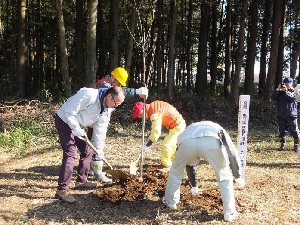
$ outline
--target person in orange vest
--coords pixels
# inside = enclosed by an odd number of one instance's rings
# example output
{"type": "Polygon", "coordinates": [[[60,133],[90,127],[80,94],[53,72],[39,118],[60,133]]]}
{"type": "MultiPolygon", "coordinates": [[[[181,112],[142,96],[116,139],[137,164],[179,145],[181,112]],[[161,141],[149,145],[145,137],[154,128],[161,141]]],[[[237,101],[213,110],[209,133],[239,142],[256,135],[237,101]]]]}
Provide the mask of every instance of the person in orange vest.
{"type": "MultiPolygon", "coordinates": [[[[144,151],[150,147],[153,143],[157,142],[161,134],[161,127],[163,126],[168,129],[168,133],[165,137],[162,143],[161,152],[161,165],[159,166],[159,170],[164,171],[168,171],[172,164],[176,150],[176,144],[178,135],[185,129],[186,125],[185,121],[182,116],[177,110],[177,109],[167,102],[157,100],[145,105],[145,111],[146,119],[151,119],[151,133],[146,144],[140,149],[138,151],[140,154],[142,149],[144,151]]],[[[143,112],[144,102],[137,102],[133,107],[133,113],[132,118],[143,118],[144,113],[143,112]]]]}

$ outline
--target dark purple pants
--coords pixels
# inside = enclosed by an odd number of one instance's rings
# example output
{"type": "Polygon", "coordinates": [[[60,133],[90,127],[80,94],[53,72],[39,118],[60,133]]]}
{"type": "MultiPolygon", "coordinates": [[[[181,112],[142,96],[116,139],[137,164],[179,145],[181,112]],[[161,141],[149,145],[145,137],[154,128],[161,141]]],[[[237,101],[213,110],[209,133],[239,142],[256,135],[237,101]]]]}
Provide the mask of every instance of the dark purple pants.
{"type": "Polygon", "coordinates": [[[93,151],[84,141],[79,139],[73,135],[72,131],[70,128],[60,117],[56,115],[55,118],[55,126],[58,132],[60,141],[63,151],[63,157],[58,180],[58,190],[68,190],[70,185],[77,153],[77,148],[80,153],[80,157],[77,172],[77,180],[75,181],[85,183],[87,180],[88,173],[90,169],[90,163],[93,151]]]}

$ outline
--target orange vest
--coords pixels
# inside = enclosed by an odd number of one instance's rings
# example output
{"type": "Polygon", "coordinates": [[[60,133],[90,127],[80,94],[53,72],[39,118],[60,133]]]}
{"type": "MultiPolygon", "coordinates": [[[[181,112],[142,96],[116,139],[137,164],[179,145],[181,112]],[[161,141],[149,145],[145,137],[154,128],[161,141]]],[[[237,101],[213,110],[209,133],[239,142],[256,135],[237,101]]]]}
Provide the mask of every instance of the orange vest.
{"type": "Polygon", "coordinates": [[[176,108],[169,104],[169,103],[161,101],[154,101],[149,104],[146,104],[146,110],[148,118],[150,118],[152,114],[153,114],[157,113],[162,114],[162,125],[166,127],[168,129],[172,129],[180,124],[181,120],[183,119],[181,114],[176,110],[176,108]]]}

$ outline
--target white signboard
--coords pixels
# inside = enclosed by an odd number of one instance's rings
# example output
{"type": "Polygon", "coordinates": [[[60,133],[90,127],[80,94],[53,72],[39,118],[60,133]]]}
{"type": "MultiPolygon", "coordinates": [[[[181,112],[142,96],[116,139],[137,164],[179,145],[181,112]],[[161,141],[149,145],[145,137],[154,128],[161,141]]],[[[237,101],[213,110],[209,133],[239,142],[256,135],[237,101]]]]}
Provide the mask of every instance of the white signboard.
{"type": "Polygon", "coordinates": [[[239,98],[239,104],[238,123],[238,136],[237,147],[240,155],[241,161],[241,175],[244,180],[245,178],[246,161],[247,149],[247,143],[248,127],[249,115],[250,99],[250,95],[240,95],[239,98]]]}

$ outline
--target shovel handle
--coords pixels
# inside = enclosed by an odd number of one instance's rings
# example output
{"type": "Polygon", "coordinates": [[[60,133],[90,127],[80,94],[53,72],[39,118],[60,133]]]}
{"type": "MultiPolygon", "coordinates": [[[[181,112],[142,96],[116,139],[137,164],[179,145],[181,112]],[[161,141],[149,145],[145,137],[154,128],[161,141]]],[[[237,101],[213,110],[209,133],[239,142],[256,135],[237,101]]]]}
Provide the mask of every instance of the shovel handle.
{"type": "Polygon", "coordinates": [[[111,165],[109,163],[104,157],[103,155],[98,152],[98,151],[89,140],[85,135],[84,139],[83,137],[77,137],[80,139],[86,142],[93,150],[96,154],[102,156],[102,159],[107,166],[112,170],[113,169],[111,165]]]}

